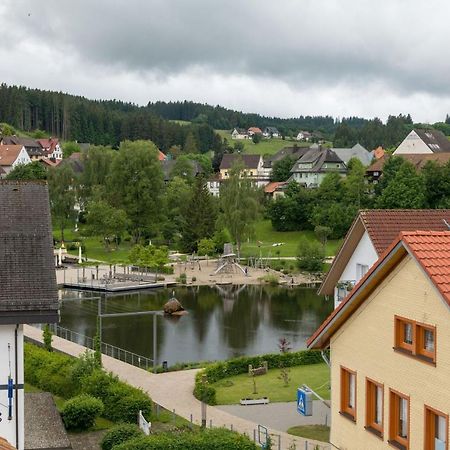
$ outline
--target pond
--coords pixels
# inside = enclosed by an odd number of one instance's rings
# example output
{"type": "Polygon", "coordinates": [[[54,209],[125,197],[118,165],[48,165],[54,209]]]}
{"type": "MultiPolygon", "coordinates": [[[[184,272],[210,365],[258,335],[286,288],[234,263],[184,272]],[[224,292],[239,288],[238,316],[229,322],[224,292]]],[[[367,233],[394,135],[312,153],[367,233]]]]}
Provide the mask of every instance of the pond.
{"type": "MultiPolygon", "coordinates": [[[[102,314],[155,310],[160,310],[173,294],[188,312],[186,316],[176,317],[157,316],[157,340],[158,362],[166,360],[170,366],[178,362],[191,362],[211,360],[220,360],[243,355],[253,355],[278,351],[278,340],[284,336],[290,341],[294,350],[304,349],[306,340],[333,309],[333,303],[317,295],[315,289],[251,285],[245,286],[228,285],[222,286],[181,287],[173,289],[148,290],[125,294],[100,295],[102,314]]],[[[152,315],[137,315],[133,316],[102,318],[102,341],[146,357],[152,358],[152,315]]],[[[95,336],[99,297],[98,293],[67,290],[62,290],[61,326],[89,337],[95,336]]]]}

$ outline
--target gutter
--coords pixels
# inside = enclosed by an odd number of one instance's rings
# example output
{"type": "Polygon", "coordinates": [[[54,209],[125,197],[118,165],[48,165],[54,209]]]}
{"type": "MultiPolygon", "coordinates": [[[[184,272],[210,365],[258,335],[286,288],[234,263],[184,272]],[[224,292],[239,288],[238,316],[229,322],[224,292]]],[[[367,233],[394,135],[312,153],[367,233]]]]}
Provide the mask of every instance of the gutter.
{"type": "Polygon", "coordinates": [[[16,430],[16,448],[19,449],[19,424],[18,403],[19,405],[18,390],[18,350],[17,346],[18,342],[18,329],[19,325],[17,323],[16,325],[14,338],[15,340],[15,417],[16,421],[15,426],[16,430]]]}

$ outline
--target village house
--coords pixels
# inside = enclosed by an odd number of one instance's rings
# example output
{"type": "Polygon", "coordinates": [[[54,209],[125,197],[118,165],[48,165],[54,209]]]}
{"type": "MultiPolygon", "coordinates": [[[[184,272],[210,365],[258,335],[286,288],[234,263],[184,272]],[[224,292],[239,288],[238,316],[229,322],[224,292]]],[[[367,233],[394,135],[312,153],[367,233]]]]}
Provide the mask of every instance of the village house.
{"type": "Polygon", "coordinates": [[[273,167],[275,163],[289,156],[292,160],[297,160],[306,153],[310,149],[307,147],[300,147],[295,144],[294,146],[285,147],[280,150],[275,154],[268,157],[264,159],[263,164],[263,173],[266,178],[270,179],[272,174],[273,167]]]}
{"type": "Polygon", "coordinates": [[[0,166],[1,170],[0,174],[0,178],[6,177],[10,171],[14,169],[17,165],[24,164],[22,165],[28,164],[32,162],[28,154],[25,149],[23,145],[0,145],[0,166]]]}
{"type": "Polygon", "coordinates": [[[347,165],[352,158],[356,158],[365,166],[370,165],[373,159],[373,152],[369,151],[362,146],[358,143],[353,146],[354,147],[348,148],[332,148],[331,150],[347,165]]]}
{"type": "Polygon", "coordinates": [[[263,132],[263,136],[267,138],[280,138],[281,136],[281,135],[277,128],[273,127],[265,127],[263,132]]]}
{"type": "Polygon", "coordinates": [[[63,151],[59,143],[59,139],[50,137],[49,139],[38,139],[37,142],[39,143],[43,150],[46,158],[54,160],[63,160],[63,151]]]}
{"type": "Polygon", "coordinates": [[[45,183],[10,181],[0,181],[0,349],[0,379],[0,402],[2,410],[0,425],[0,435],[16,448],[20,450],[24,449],[24,362],[23,347],[24,337],[23,328],[24,324],[55,323],[59,320],[58,298],[54,266],[53,247],[48,190],[45,183]]]}
{"type": "Polygon", "coordinates": [[[332,150],[318,146],[311,146],[305,154],[298,159],[291,170],[292,174],[288,181],[295,181],[307,188],[318,188],[327,174],[332,172],[336,172],[343,176],[345,176],[347,172],[347,168],[345,164],[332,150]]]}
{"type": "Polygon", "coordinates": [[[318,291],[319,295],[333,296],[335,309],[348,294],[356,283],[363,277],[401,231],[408,231],[421,230],[446,231],[450,222],[450,209],[424,210],[403,209],[385,210],[361,210],[353,222],[327,274],[318,291]]]}
{"type": "Polygon", "coordinates": [[[313,135],[313,134],[307,131],[301,131],[297,134],[296,139],[297,141],[301,141],[308,142],[312,139],[313,135]]]}
{"type": "MultiPolygon", "coordinates": [[[[439,165],[444,165],[450,161],[450,152],[440,152],[442,153],[418,154],[401,154],[395,155],[402,158],[412,163],[418,172],[430,161],[431,161],[439,165]]],[[[387,154],[377,160],[366,169],[366,176],[368,183],[377,184],[382,176],[385,163],[389,160],[390,156],[391,155],[387,154]]]]}
{"type": "MultiPolygon", "coordinates": [[[[173,177],[172,172],[176,165],[176,160],[171,160],[167,159],[162,162],[162,166],[164,177],[164,182],[167,184],[173,177]]],[[[183,174],[186,177],[196,177],[204,173],[203,169],[199,162],[194,160],[188,160],[187,163],[189,164],[191,172],[183,174]]]]}
{"type": "Polygon", "coordinates": [[[424,154],[443,152],[450,152],[450,142],[441,131],[433,129],[414,129],[406,137],[393,153],[394,155],[409,154],[413,154],[426,153],[424,154]]]}
{"type": "Polygon", "coordinates": [[[331,381],[331,427],[330,442],[333,448],[352,450],[379,450],[393,448],[404,450],[447,450],[449,441],[450,379],[450,232],[415,231],[403,233],[391,244],[340,305],[324,322],[307,342],[308,348],[324,350],[330,349],[331,381]]]}
{"type": "Polygon", "coordinates": [[[249,139],[249,134],[247,130],[240,128],[234,128],[231,134],[232,139],[239,139],[237,140],[245,139],[249,139]]]}
{"type": "Polygon", "coordinates": [[[262,132],[260,128],[256,127],[250,127],[247,131],[249,136],[251,137],[255,135],[256,134],[262,135],[262,132]]]}
{"type": "Polygon", "coordinates": [[[24,147],[30,158],[33,161],[41,159],[47,156],[45,152],[42,147],[37,140],[31,138],[19,137],[14,135],[12,136],[6,136],[0,137],[0,145],[20,145],[24,147]]]}

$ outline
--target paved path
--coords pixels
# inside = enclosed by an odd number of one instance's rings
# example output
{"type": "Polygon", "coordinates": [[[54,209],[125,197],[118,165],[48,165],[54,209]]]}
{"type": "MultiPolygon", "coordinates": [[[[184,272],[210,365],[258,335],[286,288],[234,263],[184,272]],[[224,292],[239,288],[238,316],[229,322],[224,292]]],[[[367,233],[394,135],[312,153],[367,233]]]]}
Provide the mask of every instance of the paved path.
{"type": "MultiPolygon", "coordinates": [[[[170,411],[175,410],[176,414],[189,420],[192,414],[193,423],[201,424],[201,404],[192,394],[195,376],[198,370],[186,370],[155,375],[144,370],[107,356],[103,355],[102,359],[104,368],[114,373],[122,380],[147,392],[154,401],[170,411]]],[[[216,407],[207,407],[207,419],[208,425],[212,421],[212,426],[225,426],[241,433],[245,433],[252,438],[258,423],[238,417],[216,407]]],[[[295,443],[297,449],[306,449],[305,440],[274,429],[269,429],[270,433],[276,435],[274,449],[278,449],[278,434],[281,438],[281,450],[290,450],[292,443],[295,443]]],[[[77,344],[53,335],[53,347],[57,350],[73,356],[79,356],[87,349],[77,344]]],[[[24,324],[25,336],[35,341],[42,342],[42,330],[24,324]]],[[[311,440],[308,447],[310,450],[315,449],[314,445],[318,445],[320,450],[329,450],[329,445],[311,440]]]]}
{"type": "Polygon", "coordinates": [[[225,405],[217,406],[216,408],[244,419],[263,424],[277,430],[286,431],[291,427],[296,426],[315,424],[329,424],[330,418],[330,408],[325,405],[322,401],[318,400],[313,401],[313,416],[306,417],[301,415],[297,412],[297,407],[296,402],[281,402],[271,403],[267,405],[253,405],[249,406],[233,405],[225,405]]]}

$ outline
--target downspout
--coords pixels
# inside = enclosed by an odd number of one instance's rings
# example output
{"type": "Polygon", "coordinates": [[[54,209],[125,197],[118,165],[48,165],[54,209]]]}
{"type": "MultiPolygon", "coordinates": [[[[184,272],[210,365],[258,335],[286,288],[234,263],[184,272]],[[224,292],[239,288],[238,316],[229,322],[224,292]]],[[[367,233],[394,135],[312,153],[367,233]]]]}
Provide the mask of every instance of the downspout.
{"type": "Polygon", "coordinates": [[[14,340],[15,338],[15,405],[16,427],[16,447],[18,450],[19,446],[19,424],[18,405],[19,404],[18,391],[18,347],[17,349],[18,343],[18,329],[19,325],[17,324],[16,324],[14,340]]]}
{"type": "Polygon", "coordinates": [[[322,350],[321,353],[322,358],[329,368],[331,368],[331,364],[329,359],[324,350],[322,350]]]}

